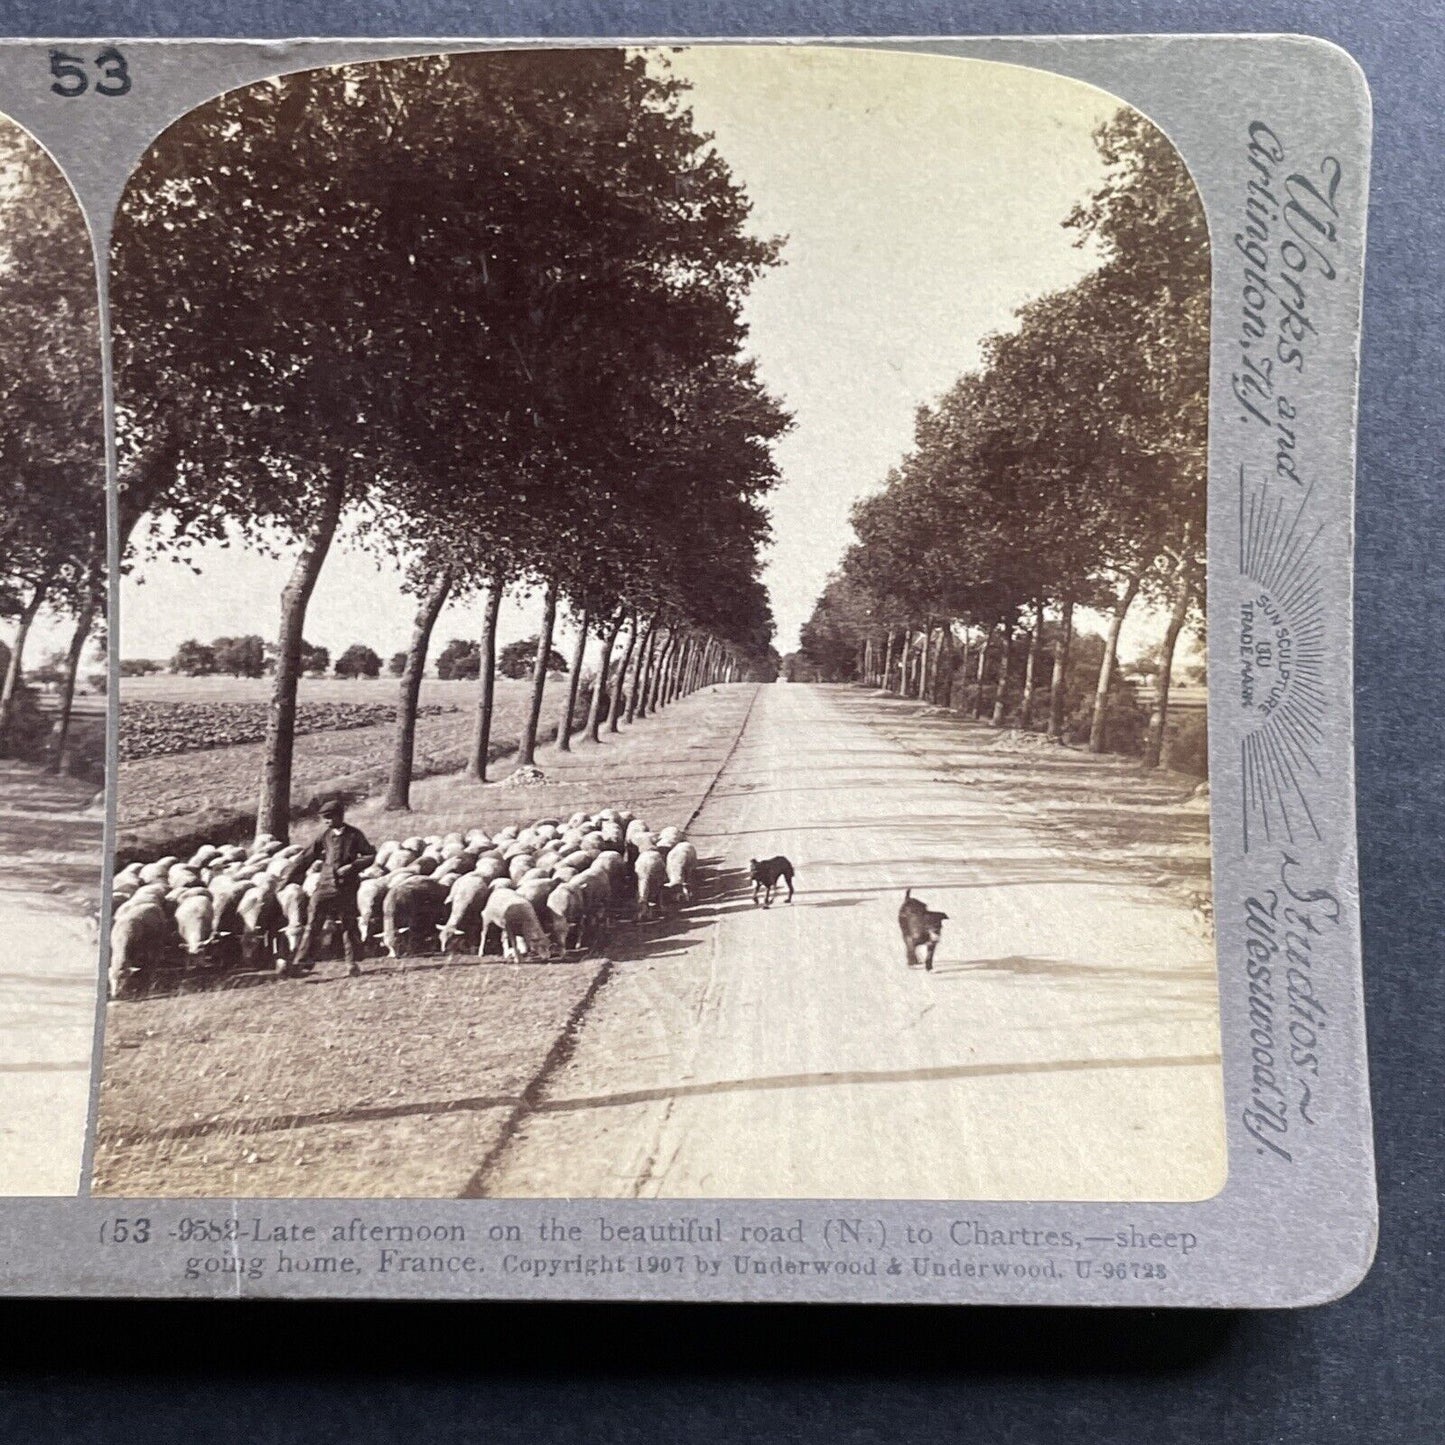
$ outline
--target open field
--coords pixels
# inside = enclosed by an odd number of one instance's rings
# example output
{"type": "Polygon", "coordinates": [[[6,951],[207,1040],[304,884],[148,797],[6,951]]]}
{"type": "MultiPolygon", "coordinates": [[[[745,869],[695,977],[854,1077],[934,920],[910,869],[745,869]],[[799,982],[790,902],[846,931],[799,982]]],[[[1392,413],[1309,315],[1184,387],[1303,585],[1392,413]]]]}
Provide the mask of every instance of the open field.
{"type": "MultiPolygon", "coordinates": [[[[265,750],[264,741],[209,749],[201,753],[144,758],[122,763],[118,774],[118,854],[122,861],[204,841],[228,840],[246,834],[253,821],[265,750]]],[[[389,721],[368,727],[301,734],[296,739],[292,795],[294,811],[305,812],[320,795],[341,792],[355,799],[385,787],[394,737],[394,724],[389,721]]],[[[417,725],[416,777],[459,771],[463,766],[473,729],[476,683],[430,680],[423,686],[422,705],[454,710],[422,716],[417,725]]],[[[161,678],[127,681],[122,702],[179,700],[253,702],[266,696],[267,680],[161,678]],[[195,684],[187,695],[177,685],[195,684]]],[[[304,680],[298,697],[302,705],[342,701],[384,704],[396,702],[397,681],[304,680]]],[[[515,750],[529,695],[527,682],[499,680],[494,711],[492,756],[497,759],[515,750]]],[[[558,691],[548,688],[547,706],[555,705],[558,691]]],[[[556,723],[550,711],[543,722],[556,723]]]]}
{"type": "MultiPolygon", "coordinates": [[[[124,761],[204,751],[265,740],[270,712],[267,703],[178,701],[174,702],[123,703],[119,713],[119,758],[124,761]]],[[[392,703],[380,702],[305,702],[298,705],[294,728],[296,736],[319,732],[341,731],[395,722],[396,708],[392,703]]],[[[434,705],[420,705],[418,718],[445,710],[434,705]]]]}
{"type": "MultiPolygon", "coordinates": [[[[189,702],[268,703],[273,679],[214,676],[185,677],[162,674],[148,677],[121,679],[121,703],[166,702],[189,702]]],[[[397,701],[399,679],[386,676],[375,679],[344,679],[331,676],[301,678],[297,696],[302,703],[381,703],[392,705],[397,701]]],[[[428,676],[422,683],[421,703],[471,708],[475,702],[477,687],[476,681],[450,681],[428,676]]],[[[500,688],[523,685],[510,679],[498,678],[500,688]]],[[[552,695],[556,677],[548,676],[548,697],[552,695]]]]}
{"type": "MultiPolygon", "coordinates": [[[[565,1048],[575,1013],[611,964],[601,957],[541,967],[427,957],[398,963],[371,961],[361,979],[346,978],[343,963],[322,964],[308,980],[159,996],[109,1006],[94,1187],[105,1194],[444,1195],[460,1194],[481,1161],[500,1145],[536,1076],[565,1048]]],[[[658,824],[685,823],[698,807],[742,728],[756,688],[744,685],[696,694],[600,743],[566,755],[545,747],[538,756],[549,783],[519,788],[436,777],[414,788],[414,812],[388,815],[373,800],[350,815],[374,842],[399,832],[429,832],[518,821],[621,801],[658,824]]],[[[610,942],[614,956],[629,956],[666,923],[617,928],[610,942]]]]}

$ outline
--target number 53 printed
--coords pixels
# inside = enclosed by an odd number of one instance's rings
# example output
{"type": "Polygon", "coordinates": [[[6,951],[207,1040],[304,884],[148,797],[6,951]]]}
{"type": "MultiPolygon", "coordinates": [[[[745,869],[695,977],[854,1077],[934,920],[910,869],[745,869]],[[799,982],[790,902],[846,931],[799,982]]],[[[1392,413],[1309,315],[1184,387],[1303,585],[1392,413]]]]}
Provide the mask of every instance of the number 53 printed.
{"type": "Polygon", "coordinates": [[[55,79],[51,87],[53,92],[65,98],[77,98],[92,89],[99,95],[113,98],[126,95],[131,89],[132,83],[125,58],[116,47],[108,47],[97,53],[90,64],[100,77],[93,82],[84,59],[56,49],[50,51],[50,70],[55,79]]]}

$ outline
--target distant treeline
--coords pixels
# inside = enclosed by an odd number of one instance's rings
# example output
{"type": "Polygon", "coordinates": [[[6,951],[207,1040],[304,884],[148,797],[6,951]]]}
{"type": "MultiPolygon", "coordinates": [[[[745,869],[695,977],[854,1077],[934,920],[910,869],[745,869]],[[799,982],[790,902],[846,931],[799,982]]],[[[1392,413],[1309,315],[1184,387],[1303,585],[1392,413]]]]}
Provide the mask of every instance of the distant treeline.
{"type": "MultiPolygon", "coordinates": [[[[192,639],[183,642],[167,663],[152,659],[123,659],[120,664],[121,677],[141,678],[166,672],[176,676],[229,676],[239,678],[258,678],[275,674],[277,648],[257,634],[238,637],[220,637],[208,644],[192,639]]],[[[322,677],[330,671],[340,678],[379,678],[384,668],[379,653],[362,643],[352,643],[332,663],[329,649],[302,641],[300,652],[302,675],[322,677]]],[[[435,664],[436,677],[445,680],[477,680],[480,674],[481,650],[475,641],[454,638],[440,653],[435,664]]],[[[506,644],[497,654],[495,668],[501,676],[517,680],[531,675],[540,639],[535,635],[506,644]]],[[[394,653],[384,669],[391,677],[402,677],[409,655],[404,651],[394,653]]],[[[554,648],[548,651],[546,670],[552,674],[566,674],[567,660],[554,648]]]]}

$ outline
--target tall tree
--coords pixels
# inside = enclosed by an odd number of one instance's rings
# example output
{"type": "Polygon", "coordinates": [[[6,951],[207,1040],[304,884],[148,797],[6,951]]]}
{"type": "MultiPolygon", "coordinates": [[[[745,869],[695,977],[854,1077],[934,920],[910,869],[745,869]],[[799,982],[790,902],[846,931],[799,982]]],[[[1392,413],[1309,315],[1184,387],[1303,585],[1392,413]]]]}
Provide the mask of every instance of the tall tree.
{"type": "MultiPolygon", "coordinates": [[[[0,754],[4,754],[23,675],[25,646],[35,620],[47,606],[71,616],[77,625],[67,655],[78,663],[104,595],[104,462],[97,290],[88,230],[68,183],[48,155],[23,129],[0,117],[0,304],[6,320],[0,339],[0,618],[14,621],[8,657],[0,679],[0,754]]],[[[69,668],[64,691],[73,694],[75,668],[69,668]]]]}
{"type": "Polygon", "coordinates": [[[395,737],[385,807],[389,811],[408,811],[414,766],[416,721],[420,694],[431,637],[437,620],[452,589],[453,577],[450,570],[444,569],[426,583],[413,574],[412,588],[423,587],[413,625],[412,637],[407,652],[399,655],[402,661],[395,737]]]}

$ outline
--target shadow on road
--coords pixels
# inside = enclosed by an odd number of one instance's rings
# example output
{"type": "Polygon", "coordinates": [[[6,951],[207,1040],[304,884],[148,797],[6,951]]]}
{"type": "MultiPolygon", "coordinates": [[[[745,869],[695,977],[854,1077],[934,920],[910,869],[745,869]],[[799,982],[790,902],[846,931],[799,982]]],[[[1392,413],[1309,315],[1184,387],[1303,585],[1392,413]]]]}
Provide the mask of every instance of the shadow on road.
{"type": "Polygon", "coordinates": [[[792,1074],[662,1086],[588,1097],[545,1099],[534,1112],[549,1114],[618,1107],[683,1098],[731,1093],[862,1085],[881,1085],[927,1081],[954,1081],[974,1078],[1090,1071],[1214,1066],[1220,1061],[1217,1054],[1193,1056],[1148,1056],[1024,1061],[951,1065],[893,1070],[851,1070],[792,1074]]]}
{"type": "Polygon", "coordinates": [[[743,912],[753,907],[747,871],[741,868],[713,869],[714,860],[703,860],[705,881],[698,901],[689,907],[649,920],[619,926],[609,940],[616,963],[627,964],[686,955],[702,942],[712,924],[731,914],[743,912]]]}
{"type": "MultiPolygon", "coordinates": [[[[940,781],[983,786],[1038,814],[1045,824],[1098,846],[1147,851],[1157,847],[1201,846],[1206,856],[1209,839],[1208,801],[1189,799],[1201,780],[1166,770],[1145,770],[1134,760],[1115,755],[1096,755],[1063,745],[1016,746],[1019,736],[957,713],[933,711],[890,695],[843,691],[839,701],[851,718],[877,727],[902,748],[941,773],[940,781]]],[[[1207,860],[1201,872],[1207,886],[1207,860]]]]}
{"type": "MultiPolygon", "coordinates": [[[[720,1094],[850,1086],[867,1086],[1011,1076],[1132,1069],[1211,1067],[1219,1062],[1218,1055],[1192,1055],[1043,1060],[951,1065],[892,1070],[850,1070],[802,1073],[668,1085],[600,1095],[540,1100],[530,1112],[540,1115],[567,1114],[720,1094]]],[[[392,1120],[407,1117],[481,1111],[518,1105],[520,1098],[510,1095],[487,1095],[260,1117],[247,1120],[205,1120],[146,1131],[100,1132],[100,1142],[129,1145],[223,1135],[244,1136],[321,1125],[392,1120]]]]}
{"type": "Polygon", "coordinates": [[[102,818],[88,809],[95,789],[70,779],[47,775],[38,768],[8,761],[0,763],[0,855],[5,861],[0,894],[67,895],[93,912],[99,907],[102,818]]]}
{"type": "Polygon", "coordinates": [[[1004,974],[1020,977],[1034,977],[1055,980],[1075,979],[1093,984],[1103,980],[1134,981],[1167,978],[1171,983],[1189,979],[1212,981],[1216,975],[1213,965],[1185,970],[1167,960],[1163,966],[1135,967],[1081,963],[1063,959],[1010,955],[1003,957],[954,961],[936,960],[933,972],[938,977],[965,977],[981,973],[1004,974]]]}

